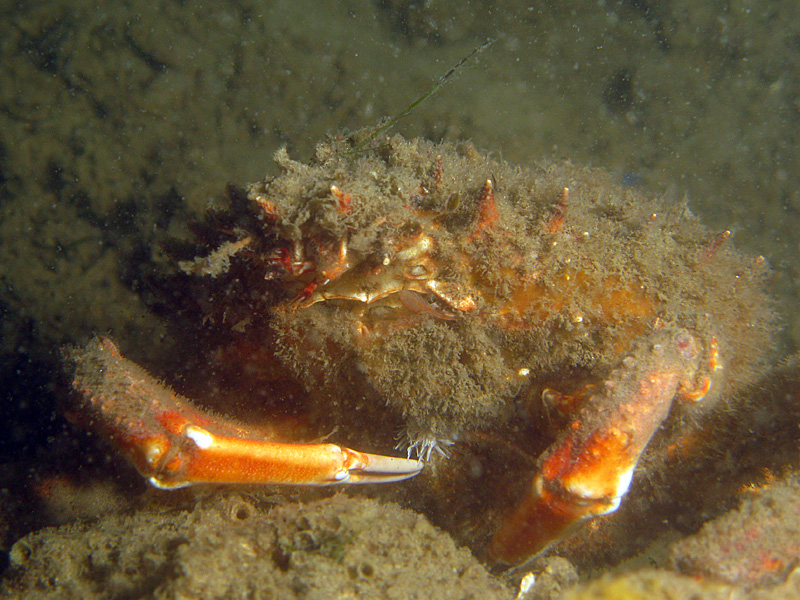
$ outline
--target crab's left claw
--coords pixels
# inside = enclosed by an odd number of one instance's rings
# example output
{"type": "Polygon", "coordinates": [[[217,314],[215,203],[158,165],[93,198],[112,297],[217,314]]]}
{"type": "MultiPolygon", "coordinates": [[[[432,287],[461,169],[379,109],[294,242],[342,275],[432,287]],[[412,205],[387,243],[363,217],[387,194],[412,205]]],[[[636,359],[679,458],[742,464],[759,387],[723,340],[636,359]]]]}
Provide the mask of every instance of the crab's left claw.
{"type": "Polygon", "coordinates": [[[126,455],[141,474],[158,488],[171,489],[199,483],[231,484],[235,483],[264,484],[328,485],[351,483],[377,483],[397,481],[419,474],[423,466],[420,461],[369,454],[333,444],[300,444],[276,442],[264,433],[197,409],[187,400],[161,384],[134,363],[124,358],[109,339],[98,338],[84,348],[73,349],[70,353],[76,372],[73,385],[80,395],[77,418],[104,437],[126,455]]]}
{"type": "MultiPolygon", "coordinates": [[[[563,437],[543,455],[529,492],[489,543],[488,557],[493,563],[520,564],[570,532],[584,520],[616,511],[628,489],[638,461],[653,435],[668,414],[674,397],[695,387],[700,355],[695,338],[684,329],[658,330],[637,348],[605,382],[602,390],[589,398],[563,437]]],[[[701,377],[700,388],[707,391],[710,383],[701,377]]],[[[685,394],[692,399],[699,399],[699,394],[685,394]]]]}

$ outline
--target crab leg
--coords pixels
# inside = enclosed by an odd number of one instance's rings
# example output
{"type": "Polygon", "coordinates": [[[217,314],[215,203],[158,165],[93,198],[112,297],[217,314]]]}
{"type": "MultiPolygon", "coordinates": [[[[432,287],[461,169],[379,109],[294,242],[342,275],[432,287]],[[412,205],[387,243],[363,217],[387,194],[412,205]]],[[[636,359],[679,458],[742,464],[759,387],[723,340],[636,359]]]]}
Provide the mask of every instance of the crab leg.
{"type": "Polygon", "coordinates": [[[365,483],[398,481],[416,475],[423,467],[419,461],[369,454],[332,444],[290,444],[271,441],[264,433],[200,411],[188,401],[158,382],[136,364],[124,358],[110,340],[98,337],[86,347],[69,351],[77,369],[73,385],[80,394],[80,411],[76,417],[106,438],[129,458],[138,471],[156,487],[170,489],[197,483],[244,483],[326,485],[346,483],[365,483]]]}
{"type": "Polygon", "coordinates": [[[693,387],[699,360],[696,340],[685,330],[674,329],[655,332],[646,344],[641,344],[605,382],[603,391],[591,397],[571,423],[566,434],[543,455],[529,493],[491,540],[487,554],[493,562],[516,564],[523,562],[564,536],[586,519],[615,511],[629,487],[637,462],[655,432],[668,414],[674,397],[687,388],[693,387]]]}

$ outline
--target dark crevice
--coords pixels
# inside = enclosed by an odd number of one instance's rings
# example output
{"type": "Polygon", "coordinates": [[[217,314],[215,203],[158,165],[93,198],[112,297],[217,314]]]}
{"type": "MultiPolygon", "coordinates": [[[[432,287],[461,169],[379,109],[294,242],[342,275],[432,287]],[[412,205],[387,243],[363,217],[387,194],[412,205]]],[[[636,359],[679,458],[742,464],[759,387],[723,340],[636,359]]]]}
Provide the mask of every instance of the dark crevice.
{"type": "Polygon", "coordinates": [[[169,67],[168,63],[159,59],[152,53],[143,48],[128,32],[124,36],[124,40],[133,54],[148,66],[152,70],[156,73],[164,73],[169,67]]]}

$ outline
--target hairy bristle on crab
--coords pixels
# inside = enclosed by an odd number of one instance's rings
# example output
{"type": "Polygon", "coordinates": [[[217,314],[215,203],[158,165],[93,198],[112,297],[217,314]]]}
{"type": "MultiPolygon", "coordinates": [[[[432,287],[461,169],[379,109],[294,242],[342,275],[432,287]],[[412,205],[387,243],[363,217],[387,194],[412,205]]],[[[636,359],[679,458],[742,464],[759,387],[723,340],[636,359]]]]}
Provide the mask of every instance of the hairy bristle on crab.
{"type": "Polygon", "coordinates": [[[456,444],[455,439],[437,437],[431,432],[406,429],[397,436],[398,443],[396,444],[395,449],[406,451],[408,459],[415,458],[421,461],[430,462],[432,454],[437,454],[444,458],[449,458],[447,448],[456,444]]]}

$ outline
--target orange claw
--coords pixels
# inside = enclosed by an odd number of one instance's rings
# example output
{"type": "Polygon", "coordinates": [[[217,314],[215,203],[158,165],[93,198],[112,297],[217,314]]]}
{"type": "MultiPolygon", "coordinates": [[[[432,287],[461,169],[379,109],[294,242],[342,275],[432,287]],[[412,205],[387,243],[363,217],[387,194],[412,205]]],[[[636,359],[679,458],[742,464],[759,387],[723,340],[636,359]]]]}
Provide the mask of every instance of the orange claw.
{"type": "Polygon", "coordinates": [[[561,440],[548,450],[543,457],[529,493],[491,540],[487,554],[491,561],[512,564],[522,563],[564,536],[586,519],[615,511],[629,487],[636,465],[652,436],[666,417],[682,381],[695,375],[699,365],[699,354],[695,340],[685,329],[657,331],[605,381],[603,391],[589,398],[561,440]]]}
{"type": "Polygon", "coordinates": [[[423,467],[419,461],[369,454],[330,444],[294,444],[269,441],[265,434],[200,411],[188,401],[159,383],[136,364],[124,358],[110,340],[98,337],[86,347],[69,351],[77,369],[73,384],[81,397],[79,416],[126,455],[142,475],[155,487],[172,489],[198,483],[245,483],[322,485],[397,481],[416,475],[423,467]]]}

